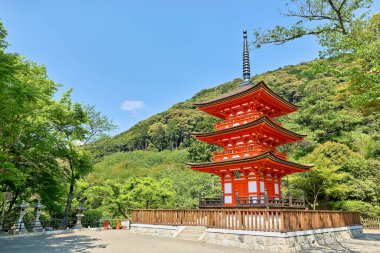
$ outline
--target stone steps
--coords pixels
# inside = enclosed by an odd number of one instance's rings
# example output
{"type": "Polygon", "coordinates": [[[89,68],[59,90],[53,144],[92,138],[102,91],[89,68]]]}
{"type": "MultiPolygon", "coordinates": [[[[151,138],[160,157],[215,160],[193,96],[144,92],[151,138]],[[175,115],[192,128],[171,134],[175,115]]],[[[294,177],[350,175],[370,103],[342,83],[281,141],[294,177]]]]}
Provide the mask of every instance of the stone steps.
{"type": "Polygon", "coordinates": [[[176,239],[183,240],[193,241],[197,241],[201,240],[203,235],[204,235],[206,229],[205,227],[195,226],[187,226],[177,235],[176,239]]]}

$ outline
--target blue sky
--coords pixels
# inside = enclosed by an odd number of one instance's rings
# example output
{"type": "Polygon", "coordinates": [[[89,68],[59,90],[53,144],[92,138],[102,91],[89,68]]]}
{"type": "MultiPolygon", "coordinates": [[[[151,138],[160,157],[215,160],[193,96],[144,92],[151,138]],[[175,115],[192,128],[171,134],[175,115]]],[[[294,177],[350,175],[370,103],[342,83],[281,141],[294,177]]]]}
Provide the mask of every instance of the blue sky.
{"type": "MultiPolygon", "coordinates": [[[[247,29],[251,41],[253,40],[252,29],[257,28],[270,28],[276,25],[290,24],[293,20],[281,16],[280,11],[284,8],[283,1],[273,0],[260,1],[248,0],[197,0],[187,1],[163,0],[159,1],[75,0],[56,1],[46,0],[0,0],[0,17],[9,34],[7,40],[11,45],[7,51],[19,53],[27,58],[47,67],[49,78],[63,85],[60,92],[73,87],[73,100],[93,105],[116,123],[118,127],[113,134],[124,131],[138,122],[154,114],[165,110],[175,103],[186,100],[202,89],[212,87],[241,76],[242,68],[242,30],[247,29]]],[[[266,46],[257,50],[251,50],[251,66],[253,75],[287,65],[308,61],[317,57],[319,48],[313,38],[306,38],[280,46],[266,46]]]]}

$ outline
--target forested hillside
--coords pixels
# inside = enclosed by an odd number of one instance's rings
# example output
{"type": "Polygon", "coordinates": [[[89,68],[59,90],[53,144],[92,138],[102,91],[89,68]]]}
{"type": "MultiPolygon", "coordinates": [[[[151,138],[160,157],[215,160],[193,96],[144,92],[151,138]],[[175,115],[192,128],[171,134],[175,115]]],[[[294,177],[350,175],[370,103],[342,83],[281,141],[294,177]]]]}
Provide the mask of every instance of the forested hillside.
{"type": "MultiPolygon", "coordinates": [[[[347,76],[336,77],[327,71],[322,73],[313,71],[321,60],[282,68],[253,77],[253,83],[263,80],[276,92],[291,102],[301,106],[300,111],[278,119],[286,128],[309,135],[304,141],[281,147],[293,161],[317,164],[313,172],[290,177],[290,190],[297,194],[299,190],[305,191],[310,208],[341,208],[347,210],[360,210],[364,213],[374,215],[380,212],[378,203],[380,196],[379,178],[380,162],[378,158],[380,154],[380,120],[378,112],[365,113],[352,106],[348,99],[349,95],[347,76]]],[[[242,79],[236,79],[213,88],[200,91],[187,101],[177,104],[165,111],[140,122],[130,129],[112,138],[107,138],[92,144],[89,148],[96,154],[99,161],[95,166],[95,171],[83,182],[82,189],[84,194],[92,195],[91,190],[84,190],[94,188],[107,193],[105,199],[95,201],[88,197],[88,204],[103,211],[106,203],[113,204],[110,198],[125,199],[135,199],[125,187],[132,189],[129,184],[149,185],[153,183],[159,184],[164,180],[166,185],[153,192],[149,187],[142,187],[140,192],[145,200],[127,204],[125,208],[153,206],[182,208],[195,207],[198,191],[209,195],[218,194],[219,186],[218,179],[210,175],[191,171],[184,163],[191,161],[208,161],[215,147],[194,140],[190,133],[211,130],[216,119],[193,107],[194,102],[207,100],[216,97],[233,89],[239,85],[242,79]],[[100,186],[101,182],[106,182],[104,187],[100,186]],[[147,205],[147,199],[151,204],[147,205]]],[[[110,206],[107,212],[118,215],[117,209],[110,206]]],[[[333,60],[329,60],[330,64],[337,64],[333,60]]]]}

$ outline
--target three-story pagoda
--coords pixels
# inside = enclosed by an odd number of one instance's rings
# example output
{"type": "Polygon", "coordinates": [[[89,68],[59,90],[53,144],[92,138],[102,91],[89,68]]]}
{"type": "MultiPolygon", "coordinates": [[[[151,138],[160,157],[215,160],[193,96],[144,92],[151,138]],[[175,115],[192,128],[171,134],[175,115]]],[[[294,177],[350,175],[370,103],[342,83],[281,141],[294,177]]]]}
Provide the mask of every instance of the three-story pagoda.
{"type": "Polygon", "coordinates": [[[276,94],[262,81],[256,84],[251,83],[250,76],[249,50],[246,31],[244,31],[243,58],[243,81],[241,85],[232,91],[211,100],[194,104],[201,110],[223,120],[215,125],[215,131],[203,133],[194,133],[193,136],[199,140],[222,147],[223,151],[219,153],[214,153],[212,162],[198,163],[189,163],[192,169],[201,172],[212,173],[220,177],[223,195],[219,201],[215,200],[207,203],[216,206],[227,207],[244,205],[249,206],[268,206],[268,202],[273,206],[289,206],[289,199],[285,200],[281,193],[281,181],[283,177],[290,174],[309,170],[313,165],[303,165],[286,160],[286,154],[279,152],[276,148],[281,145],[301,140],[306,136],[291,131],[281,126],[274,118],[297,111],[298,107],[276,94]]]}

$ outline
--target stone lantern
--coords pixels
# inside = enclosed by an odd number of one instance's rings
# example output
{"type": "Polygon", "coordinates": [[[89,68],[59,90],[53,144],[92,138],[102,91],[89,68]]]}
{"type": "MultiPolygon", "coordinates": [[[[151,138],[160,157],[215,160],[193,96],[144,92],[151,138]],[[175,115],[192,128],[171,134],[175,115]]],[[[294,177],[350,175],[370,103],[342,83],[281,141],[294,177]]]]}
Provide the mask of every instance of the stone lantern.
{"type": "Polygon", "coordinates": [[[81,202],[79,202],[79,204],[77,208],[77,212],[76,217],[77,217],[76,226],[75,224],[74,229],[79,229],[83,228],[81,221],[84,216],[83,212],[86,208],[83,206],[81,202]]]}
{"type": "Polygon", "coordinates": [[[42,232],[43,230],[42,224],[41,223],[39,219],[43,208],[44,210],[45,206],[41,204],[40,200],[38,200],[38,201],[35,205],[35,218],[32,223],[31,226],[30,231],[35,232],[42,232]]]}
{"type": "Polygon", "coordinates": [[[15,224],[14,227],[14,232],[17,233],[25,233],[26,231],[25,225],[23,221],[23,217],[25,216],[26,212],[26,208],[30,207],[29,206],[25,201],[23,201],[18,205],[17,204],[16,208],[19,208],[19,215],[18,219],[15,224]]]}

